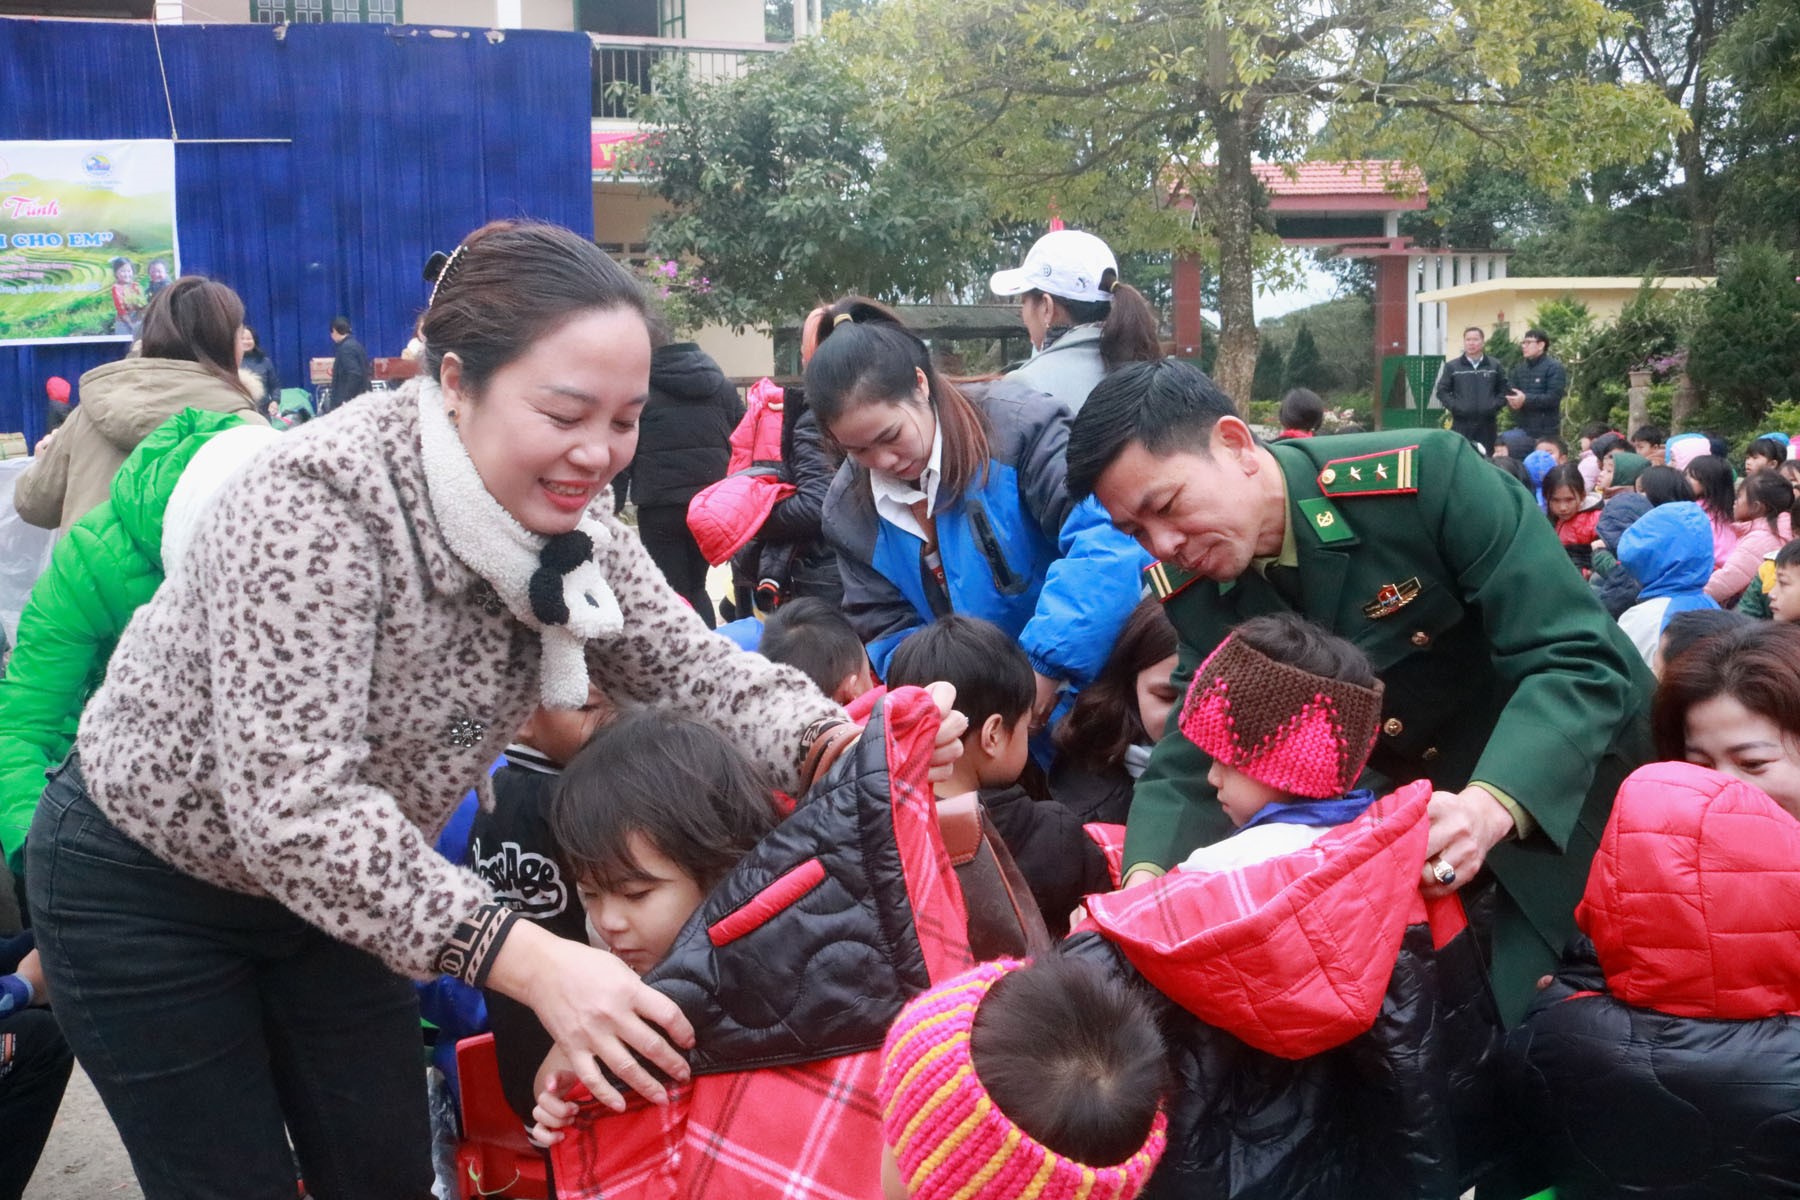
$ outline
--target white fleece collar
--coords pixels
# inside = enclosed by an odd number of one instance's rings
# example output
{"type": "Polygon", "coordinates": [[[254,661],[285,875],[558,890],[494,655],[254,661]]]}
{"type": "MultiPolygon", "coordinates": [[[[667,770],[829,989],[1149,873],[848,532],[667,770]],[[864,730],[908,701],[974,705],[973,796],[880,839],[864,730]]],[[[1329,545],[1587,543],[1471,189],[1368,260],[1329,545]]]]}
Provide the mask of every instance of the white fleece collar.
{"type": "Polygon", "coordinates": [[[584,513],[575,532],[549,537],[528,531],[488,492],[447,414],[441,389],[434,381],[424,380],[418,390],[422,460],[432,512],[448,547],[466,566],[487,581],[518,620],[541,633],[540,695],[546,707],[572,709],[585,705],[590,685],[584,645],[588,639],[619,634],[623,627],[623,614],[595,559],[595,550],[610,543],[611,536],[596,518],[584,513]]]}

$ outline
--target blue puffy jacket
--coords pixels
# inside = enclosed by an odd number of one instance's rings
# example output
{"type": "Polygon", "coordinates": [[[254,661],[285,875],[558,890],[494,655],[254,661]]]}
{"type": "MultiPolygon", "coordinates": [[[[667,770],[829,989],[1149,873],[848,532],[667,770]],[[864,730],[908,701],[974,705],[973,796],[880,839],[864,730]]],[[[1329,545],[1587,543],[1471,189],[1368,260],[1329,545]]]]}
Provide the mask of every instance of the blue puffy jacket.
{"type": "MultiPolygon", "coordinates": [[[[1133,540],[1118,532],[1093,497],[1073,505],[1066,489],[1065,462],[1070,413],[1060,401],[1005,379],[965,386],[965,394],[987,419],[991,453],[988,471],[969,493],[943,503],[933,515],[952,610],[991,621],[1017,639],[1040,674],[1082,687],[1097,675],[1140,593],[1140,575],[1151,559],[1133,540]]],[[[921,575],[921,539],[879,519],[866,469],[846,461],[833,482],[825,504],[824,532],[838,554],[844,586],[844,611],[865,642],[875,671],[884,675],[891,655],[903,638],[937,617],[921,575]]]]}

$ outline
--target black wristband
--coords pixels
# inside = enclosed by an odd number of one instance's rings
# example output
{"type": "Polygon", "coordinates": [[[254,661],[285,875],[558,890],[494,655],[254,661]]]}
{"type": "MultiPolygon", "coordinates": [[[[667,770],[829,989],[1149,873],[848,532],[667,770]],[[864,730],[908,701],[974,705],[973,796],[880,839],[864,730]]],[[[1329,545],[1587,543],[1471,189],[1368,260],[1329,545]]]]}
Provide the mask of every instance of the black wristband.
{"type": "Polygon", "coordinates": [[[441,973],[452,976],[474,987],[483,986],[501,946],[519,915],[515,910],[498,903],[487,903],[479,907],[474,914],[457,925],[449,940],[439,951],[435,965],[441,973]]]}

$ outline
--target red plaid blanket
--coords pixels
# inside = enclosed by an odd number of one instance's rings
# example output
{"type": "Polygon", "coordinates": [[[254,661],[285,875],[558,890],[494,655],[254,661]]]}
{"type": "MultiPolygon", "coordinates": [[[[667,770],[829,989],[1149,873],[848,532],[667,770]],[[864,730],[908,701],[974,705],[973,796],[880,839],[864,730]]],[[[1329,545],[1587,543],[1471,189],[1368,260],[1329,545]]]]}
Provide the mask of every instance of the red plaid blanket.
{"type": "MultiPolygon", "coordinates": [[[[662,1108],[635,1101],[622,1115],[587,1106],[577,1128],[550,1152],[558,1200],[803,1200],[869,1200],[880,1195],[880,1114],[876,1096],[881,1054],[871,1051],[794,1066],[703,1076],[672,1092],[670,1104],[662,1108]]],[[[917,934],[932,980],[945,979],[970,965],[966,911],[941,838],[927,768],[937,726],[935,709],[925,692],[911,687],[889,694],[884,705],[887,765],[890,774],[894,824],[917,934]]]]}

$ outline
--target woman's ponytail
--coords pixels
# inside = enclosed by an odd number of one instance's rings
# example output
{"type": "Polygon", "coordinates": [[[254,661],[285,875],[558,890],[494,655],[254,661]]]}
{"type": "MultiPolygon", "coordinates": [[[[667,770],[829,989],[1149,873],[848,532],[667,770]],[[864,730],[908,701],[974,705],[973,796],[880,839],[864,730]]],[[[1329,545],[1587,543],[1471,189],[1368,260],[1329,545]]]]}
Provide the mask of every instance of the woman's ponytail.
{"type": "Polygon", "coordinates": [[[1110,290],[1113,298],[1101,327],[1100,350],[1103,364],[1109,372],[1130,363],[1156,361],[1164,357],[1157,314],[1142,293],[1130,285],[1115,283],[1110,290]]]}

